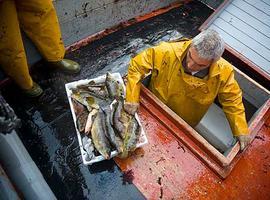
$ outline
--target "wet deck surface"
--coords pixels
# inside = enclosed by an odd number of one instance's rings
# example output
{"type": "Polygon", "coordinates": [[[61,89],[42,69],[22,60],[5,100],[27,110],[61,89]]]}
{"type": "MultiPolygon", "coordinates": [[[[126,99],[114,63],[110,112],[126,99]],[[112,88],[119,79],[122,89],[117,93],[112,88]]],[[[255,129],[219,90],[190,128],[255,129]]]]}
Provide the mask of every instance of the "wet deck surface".
{"type": "Polygon", "coordinates": [[[23,126],[20,130],[19,135],[33,159],[41,171],[47,182],[58,199],[144,199],[144,197],[133,184],[127,183],[125,177],[113,160],[103,162],[89,166],[84,166],[82,162],[76,134],[69,106],[63,84],[76,80],[94,77],[103,74],[107,71],[118,72],[125,74],[127,69],[128,63],[131,56],[144,49],[161,41],[180,36],[192,37],[198,33],[198,28],[212,12],[209,8],[198,2],[194,2],[138,24],[125,28],[102,39],[94,42],[74,52],[68,54],[66,57],[73,59],[81,64],[82,70],[79,75],[73,76],[65,75],[55,71],[50,71],[46,69],[40,64],[33,69],[33,79],[40,84],[46,92],[38,99],[33,100],[24,98],[18,91],[15,86],[11,85],[2,93],[23,122],[23,126]]]}

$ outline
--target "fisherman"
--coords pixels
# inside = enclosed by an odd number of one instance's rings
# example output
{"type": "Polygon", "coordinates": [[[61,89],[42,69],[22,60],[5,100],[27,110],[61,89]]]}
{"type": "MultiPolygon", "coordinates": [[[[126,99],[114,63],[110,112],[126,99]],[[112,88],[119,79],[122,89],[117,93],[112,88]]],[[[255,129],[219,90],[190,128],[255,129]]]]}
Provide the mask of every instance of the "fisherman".
{"type": "Polygon", "coordinates": [[[133,114],[136,112],[139,106],[139,100],[141,81],[150,71],[152,73],[149,89],[164,103],[169,107],[189,124],[194,127],[198,124],[211,105],[217,97],[229,122],[233,135],[239,140],[242,151],[247,146],[250,140],[245,114],[245,110],[242,101],[242,93],[234,77],[233,66],[221,57],[224,51],[224,41],[215,30],[205,30],[191,40],[187,39],[183,39],[176,42],[164,42],[157,46],[147,49],[132,59],[128,71],[128,78],[126,94],[126,101],[124,108],[128,113],[133,114]]]}
{"type": "Polygon", "coordinates": [[[42,90],[38,84],[33,81],[30,75],[20,31],[20,27],[34,43],[47,62],[47,66],[59,69],[68,73],[76,73],[80,71],[80,67],[78,63],[64,58],[65,50],[61,36],[59,24],[55,10],[51,0],[0,0],[0,64],[7,75],[9,75],[24,92],[28,97],[36,97],[42,94],[42,90]]]}

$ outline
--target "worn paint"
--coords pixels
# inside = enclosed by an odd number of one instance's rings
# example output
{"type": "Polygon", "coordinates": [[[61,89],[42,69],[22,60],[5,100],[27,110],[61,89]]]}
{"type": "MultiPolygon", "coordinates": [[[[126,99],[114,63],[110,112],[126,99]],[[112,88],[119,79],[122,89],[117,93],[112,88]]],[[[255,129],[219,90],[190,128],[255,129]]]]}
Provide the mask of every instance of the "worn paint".
{"type": "Polygon", "coordinates": [[[155,109],[144,99],[141,106],[139,114],[145,128],[149,140],[149,144],[135,151],[127,160],[115,159],[118,164],[123,171],[132,170],[134,174],[134,178],[133,182],[144,195],[148,199],[158,199],[161,194],[161,189],[163,199],[192,199],[196,198],[203,199],[246,199],[247,195],[251,199],[266,199],[270,198],[270,128],[270,110],[265,114],[266,118],[264,125],[260,129],[258,134],[253,142],[246,151],[237,157],[238,162],[234,163],[234,167],[230,175],[224,180],[220,179],[211,168],[207,167],[186,145],[173,135],[176,135],[159,122],[166,119],[162,112],[156,113],[155,109]]]}
{"type": "Polygon", "coordinates": [[[132,170],[134,174],[134,178],[133,182],[144,195],[149,199],[159,199],[161,192],[161,187],[163,191],[162,195],[164,199],[168,199],[172,197],[177,197],[174,195],[183,193],[190,182],[195,181],[200,174],[204,167],[188,149],[171,134],[169,130],[164,127],[148,112],[142,107],[141,108],[139,114],[147,135],[149,142],[149,144],[142,148],[137,150],[126,160],[115,159],[116,161],[123,171],[132,170]]]}

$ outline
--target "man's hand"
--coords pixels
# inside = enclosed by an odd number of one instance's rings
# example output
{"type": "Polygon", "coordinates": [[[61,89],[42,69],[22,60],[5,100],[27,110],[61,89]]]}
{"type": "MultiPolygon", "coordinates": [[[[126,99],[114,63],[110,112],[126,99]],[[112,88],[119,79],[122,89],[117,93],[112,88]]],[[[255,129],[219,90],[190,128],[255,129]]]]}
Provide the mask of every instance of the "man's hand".
{"type": "Polygon", "coordinates": [[[249,135],[241,135],[237,136],[237,138],[240,144],[240,150],[243,151],[247,146],[250,142],[251,139],[249,135]]]}
{"type": "Polygon", "coordinates": [[[124,105],[124,110],[131,115],[135,115],[135,114],[137,111],[139,107],[139,103],[135,103],[125,102],[124,105]]]}

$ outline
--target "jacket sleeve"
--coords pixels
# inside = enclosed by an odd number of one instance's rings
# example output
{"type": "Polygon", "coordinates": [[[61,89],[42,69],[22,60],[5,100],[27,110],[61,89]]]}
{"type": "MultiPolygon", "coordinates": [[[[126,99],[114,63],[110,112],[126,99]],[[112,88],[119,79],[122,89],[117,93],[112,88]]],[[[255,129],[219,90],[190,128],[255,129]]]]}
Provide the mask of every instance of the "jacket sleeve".
{"type": "Polygon", "coordinates": [[[154,63],[154,57],[155,55],[154,48],[150,48],[146,50],[145,50],[132,59],[131,59],[128,71],[128,79],[126,89],[126,102],[137,103],[139,102],[140,89],[141,85],[141,81],[144,77],[147,74],[153,69],[154,63]]]}
{"type": "Polygon", "coordinates": [[[248,131],[248,126],[246,121],[245,112],[244,106],[242,100],[242,92],[239,86],[234,77],[234,73],[233,70],[231,70],[227,79],[225,83],[221,84],[221,85],[218,96],[220,102],[223,108],[223,110],[229,122],[232,132],[235,136],[241,135],[245,135],[249,134],[248,131]]]}

